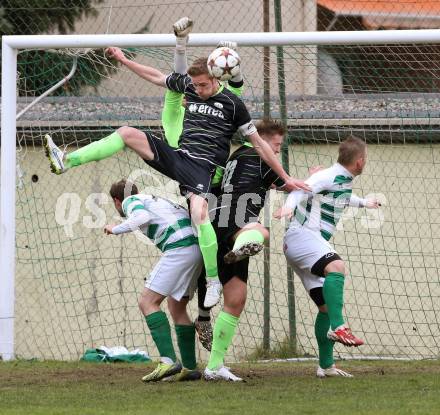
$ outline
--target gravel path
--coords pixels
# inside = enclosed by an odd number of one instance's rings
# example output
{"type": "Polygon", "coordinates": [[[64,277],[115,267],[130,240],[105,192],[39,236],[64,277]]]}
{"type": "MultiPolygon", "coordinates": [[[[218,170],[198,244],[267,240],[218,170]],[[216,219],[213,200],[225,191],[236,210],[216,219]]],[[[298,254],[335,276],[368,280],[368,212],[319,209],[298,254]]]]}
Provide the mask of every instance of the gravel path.
{"type": "MultiPolygon", "coordinates": [[[[326,97],[305,97],[291,96],[287,97],[287,111],[289,119],[317,119],[390,118],[435,118],[440,117],[440,94],[392,94],[388,95],[367,95],[363,96],[355,95],[330,98],[326,97]]],[[[45,99],[36,105],[21,117],[20,121],[24,123],[28,121],[71,121],[142,120],[159,120],[162,106],[161,98],[129,98],[83,97],[52,97],[45,99]]],[[[263,110],[262,100],[244,98],[254,120],[262,117],[263,110]]],[[[272,116],[279,117],[279,107],[277,99],[273,99],[271,106],[272,116]]],[[[29,101],[21,98],[18,102],[17,111],[25,107],[29,101]]]]}

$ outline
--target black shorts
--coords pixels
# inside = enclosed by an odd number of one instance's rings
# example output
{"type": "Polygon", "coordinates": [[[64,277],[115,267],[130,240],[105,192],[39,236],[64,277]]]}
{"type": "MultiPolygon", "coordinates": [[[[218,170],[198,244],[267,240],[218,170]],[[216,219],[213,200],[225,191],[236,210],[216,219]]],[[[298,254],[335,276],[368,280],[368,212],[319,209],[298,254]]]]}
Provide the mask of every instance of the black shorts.
{"type": "Polygon", "coordinates": [[[237,277],[244,282],[247,283],[248,277],[249,257],[242,260],[232,264],[226,264],[224,261],[224,255],[232,249],[233,243],[229,243],[219,242],[218,247],[218,254],[217,258],[219,278],[223,286],[234,277],[237,277]]]}
{"type": "Polygon", "coordinates": [[[249,203],[245,206],[242,206],[239,210],[234,202],[231,205],[228,199],[229,195],[224,193],[223,193],[219,199],[218,208],[215,214],[215,226],[219,241],[227,241],[238,231],[248,224],[253,223],[259,223],[258,215],[254,214],[251,209],[248,209],[249,203]]]}
{"type": "Polygon", "coordinates": [[[343,259],[335,252],[330,252],[320,258],[312,267],[310,272],[316,276],[325,278],[325,273],[324,271],[327,265],[334,261],[341,260],[343,259]]]}
{"type": "Polygon", "coordinates": [[[212,179],[215,172],[216,166],[204,160],[191,157],[185,152],[179,149],[175,149],[170,146],[164,141],[156,137],[149,132],[143,131],[146,135],[151,148],[154,154],[154,160],[143,160],[149,165],[159,172],[172,179],[177,181],[181,185],[180,188],[183,196],[189,192],[203,196],[210,192],[212,179]]]}
{"type": "Polygon", "coordinates": [[[217,258],[218,275],[220,282],[224,285],[234,277],[237,277],[245,283],[247,283],[249,272],[249,258],[246,258],[232,264],[226,264],[223,258],[231,250],[234,245],[232,237],[239,228],[237,228],[233,231],[226,229],[223,231],[216,229],[218,245],[217,258]]]}
{"type": "Polygon", "coordinates": [[[318,307],[325,305],[325,302],[323,294],[323,288],[321,287],[314,287],[316,288],[312,288],[309,292],[309,295],[310,297],[318,307]]]}

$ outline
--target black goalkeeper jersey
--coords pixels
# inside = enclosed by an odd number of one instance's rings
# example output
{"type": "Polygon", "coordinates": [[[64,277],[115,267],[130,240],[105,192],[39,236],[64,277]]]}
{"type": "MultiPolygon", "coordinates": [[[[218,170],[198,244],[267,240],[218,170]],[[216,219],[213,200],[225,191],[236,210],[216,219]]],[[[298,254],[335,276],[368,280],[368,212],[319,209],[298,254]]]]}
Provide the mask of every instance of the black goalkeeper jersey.
{"type": "Polygon", "coordinates": [[[249,114],[242,100],[222,86],[217,94],[205,100],[198,96],[189,76],[176,73],[172,73],[167,77],[166,82],[168,89],[185,94],[186,102],[186,108],[182,133],[179,139],[179,150],[186,152],[191,157],[203,159],[217,166],[225,166],[230,150],[230,142],[234,133],[239,129],[246,136],[256,131],[249,114]]]}
{"type": "MultiPolygon", "coordinates": [[[[236,227],[241,228],[247,223],[257,221],[260,212],[265,202],[266,193],[274,183],[278,187],[284,185],[284,181],[264,162],[253,147],[249,145],[243,145],[232,154],[227,163],[223,178],[222,187],[222,193],[220,197],[218,206],[225,212],[228,211],[229,215],[227,227],[230,228],[236,227]]],[[[220,227],[226,227],[224,222],[220,227]]]]}

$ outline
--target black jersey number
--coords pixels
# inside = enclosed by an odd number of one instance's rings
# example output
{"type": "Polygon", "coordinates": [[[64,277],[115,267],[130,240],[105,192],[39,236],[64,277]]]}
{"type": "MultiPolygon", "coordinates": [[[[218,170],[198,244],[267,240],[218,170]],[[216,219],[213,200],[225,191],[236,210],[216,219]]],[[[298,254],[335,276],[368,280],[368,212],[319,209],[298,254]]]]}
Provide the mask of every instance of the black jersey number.
{"type": "Polygon", "coordinates": [[[233,191],[233,187],[230,183],[235,169],[238,161],[236,160],[232,160],[227,163],[224,174],[222,184],[222,188],[224,192],[231,192],[233,191]]]}

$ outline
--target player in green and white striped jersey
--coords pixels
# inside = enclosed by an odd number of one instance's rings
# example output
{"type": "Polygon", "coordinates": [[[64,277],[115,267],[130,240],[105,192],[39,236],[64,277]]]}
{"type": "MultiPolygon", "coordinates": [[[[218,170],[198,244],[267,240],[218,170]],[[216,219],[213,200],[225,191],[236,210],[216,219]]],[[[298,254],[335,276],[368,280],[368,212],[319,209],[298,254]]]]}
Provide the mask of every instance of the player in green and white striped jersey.
{"type": "Polygon", "coordinates": [[[195,340],[195,327],[187,313],[186,307],[195,290],[198,277],[203,267],[203,262],[197,239],[194,235],[188,213],[183,207],[168,200],[148,195],[139,194],[135,185],[124,180],[112,184],[110,193],[116,209],[126,220],[118,225],[106,225],[104,231],[108,234],[120,234],[139,230],[146,236],[164,253],[146,280],[144,289],[139,301],[139,305],[161,357],[160,363],[153,372],[143,377],[144,382],[156,381],[174,376],[176,380],[191,380],[200,379],[201,373],[196,369],[195,340]],[[182,363],[177,360],[172,341],[169,321],[165,313],[159,308],[165,297],[168,297],[168,308],[174,322],[182,363]]]}
{"type": "Polygon", "coordinates": [[[362,173],[367,159],[366,144],[360,138],[350,137],[339,146],[338,162],[329,168],[314,173],[306,181],[313,192],[294,191],[290,194],[283,208],[275,216],[279,217],[293,214],[292,220],[284,239],[284,252],[287,260],[301,281],[319,310],[315,323],[315,330],[319,351],[319,366],[317,372],[317,377],[336,376],[352,377],[351,375],[335,367],[333,356],[334,341],[350,346],[359,346],[363,344],[362,340],[354,336],[345,323],[342,315],[345,272],[344,262],[328,242],[335,231],[344,209],[349,206],[377,208],[381,205],[374,199],[362,199],[352,194],[352,183],[354,178],[362,173]]]}

